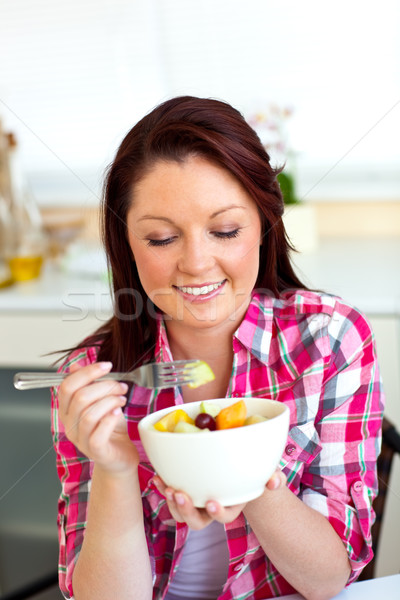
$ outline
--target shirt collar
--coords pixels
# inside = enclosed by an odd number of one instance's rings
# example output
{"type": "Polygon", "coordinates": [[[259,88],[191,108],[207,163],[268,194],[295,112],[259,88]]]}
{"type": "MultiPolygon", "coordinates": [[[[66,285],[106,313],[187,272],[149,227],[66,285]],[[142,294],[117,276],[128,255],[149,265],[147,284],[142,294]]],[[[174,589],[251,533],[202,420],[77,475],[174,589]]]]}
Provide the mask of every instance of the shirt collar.
{"type": "Polygon", "coordinates": [[[240,342],[248,351],[264,364],[268,364],[269,353],[272,335],[272,327],[274,311],[273,310],[273,298],[256,292],[253,296],[243,320],[234,334],[234,338],[240,342]]]}
{"type": "Polygon", "coordinates": [[[164,320],[162,315],[157,315],[157,334],[155,350],[155,362],[170,362],[173,360],[172,355],[170,348],[166,329],[164,320]]]}

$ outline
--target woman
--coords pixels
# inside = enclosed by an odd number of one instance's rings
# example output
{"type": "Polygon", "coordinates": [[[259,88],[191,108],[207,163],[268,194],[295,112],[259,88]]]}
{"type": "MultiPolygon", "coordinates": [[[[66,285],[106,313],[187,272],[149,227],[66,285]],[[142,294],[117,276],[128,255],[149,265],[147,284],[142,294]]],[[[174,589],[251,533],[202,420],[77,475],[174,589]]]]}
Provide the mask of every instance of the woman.
{"type": "Polygon", "coordinates": [[[292,270],[282,218],[283,201],[274,170],[258,137],[234,108],[216,100],[182,97],[167,101],[145,116],[125,137],[107,174],[103,207],[103,237],[113,279],[115,312],[110,321],[69,356],[62,369],[70,374],[53,395],[54,440],[62,489],[59,505],[60,585],[66,598],[87,599],[261,599],[299,591],[308,599],[330,598],[355,579],[372,556],[370,530],[373,519],[371,504],[377,490],[376,468],[383,402],[372,333],[363,315],[337,297],[307,290],[292,270]],[[211,498],[205,509],[195,509],[185,491],[167,488],[147,462],[137,432],[137,422],[149,412],[175,404],[209,398],[247,395],[273,398],[288,405],[291,417],[289,439],[279,467],[261,497],[240,506],[222,507],[211,498]],[[206,360],[216,375],[215,380],[201,387],[155,391],[119,383],[93,381],[110,370],[127,371],[146,362],[191,358],[206,360]]]}

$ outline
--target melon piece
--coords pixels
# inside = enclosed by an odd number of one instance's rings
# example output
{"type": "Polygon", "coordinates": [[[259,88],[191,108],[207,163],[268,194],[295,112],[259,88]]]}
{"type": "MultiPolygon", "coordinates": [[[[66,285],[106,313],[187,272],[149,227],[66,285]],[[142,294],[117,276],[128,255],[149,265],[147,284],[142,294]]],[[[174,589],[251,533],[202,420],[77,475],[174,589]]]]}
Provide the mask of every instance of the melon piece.
{"type": "Polygon", "coordinates": [[[244,423],[245,426],[254,424],[266,421],[267,420],[269,420],[265,417],[260,415],[254,415],[247,417],[244,423]]]}
{"type": "Polygon", "coordinates": [[[221,409],[217,404],[211,401],[202,401],[200,405],[200,413],[205,413],[210,415],[214,418],[217,416],[221,409]]]}
{"type": "Polygon", "coordinates": [[[190,375],[191,381],[187,384],[189,388],[193,389],[205,384],[215,379],[215,375],[210,367],[206,362],[202,361],[197,361],[194,367],[192,363],[187,366],[187,374],[190,375]]]}
{"type": "Polygon", "coordinates": [[[174,430],[174,433],[200,433],[205,430],[203,430],[192,424],[182,420],[177,423],[174,430]]]}
{"type": "Polygon", "coordinates": [[[159,431],[164,432],[174,432],[176,425],[181,421],[194,425],[194,421],[185,411],[181,409],[177,409],[164,415],[161,419],[154,424],[154,428],[159,431]]]}

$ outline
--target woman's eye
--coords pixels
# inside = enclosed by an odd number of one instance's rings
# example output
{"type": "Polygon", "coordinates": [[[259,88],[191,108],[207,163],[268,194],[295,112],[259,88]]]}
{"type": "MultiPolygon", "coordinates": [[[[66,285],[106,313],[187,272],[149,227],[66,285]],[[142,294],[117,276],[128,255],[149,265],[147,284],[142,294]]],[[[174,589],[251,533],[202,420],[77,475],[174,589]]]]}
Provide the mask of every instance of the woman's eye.
{"type": "MultiPolygon", "coordinates": [[[[161,247],[166,246],[170,244],[175,240],[175,236],[171,236],[171,237],[160,239],[155,238],[147,239],[147,245],[153,247],[161,247]]],[[[217,238],[225,240],[234,238],[238,236],[240,232],[240,228],[236,228],[236,229],[228,231],[216,231],[211,233],[217,238]]]]}
{"type": "Polygon", "coordinates": [[[174,238],[170,237],[171,238],[159,239],[148,239],[147,241],[147,245],[150,246],[157,246],[155,247],[165,246],[169,244],[173,241],[174,238]]]}
{"type": "Polygon", "coordinates": [[[240,228],[236,228],[236,229],[230,231],[224,232],[214,232],[214,234],[217,238],[224,239],[229,239],[234,238],[238,236],[240,232],[240,228]]]}

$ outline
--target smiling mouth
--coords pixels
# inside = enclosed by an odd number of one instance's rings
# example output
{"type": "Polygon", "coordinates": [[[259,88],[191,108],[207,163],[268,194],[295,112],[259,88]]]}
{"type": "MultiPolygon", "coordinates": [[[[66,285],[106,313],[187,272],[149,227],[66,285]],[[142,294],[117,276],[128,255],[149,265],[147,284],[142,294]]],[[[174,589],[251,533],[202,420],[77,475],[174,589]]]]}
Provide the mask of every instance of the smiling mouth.
{"type": "Polygon", "coordinates": [[[183,293],[195,296],[203,296],[207,295],[216,290],[224,284],[225,280],[218,283],[201,286],[174,286],[183,293]]]}

